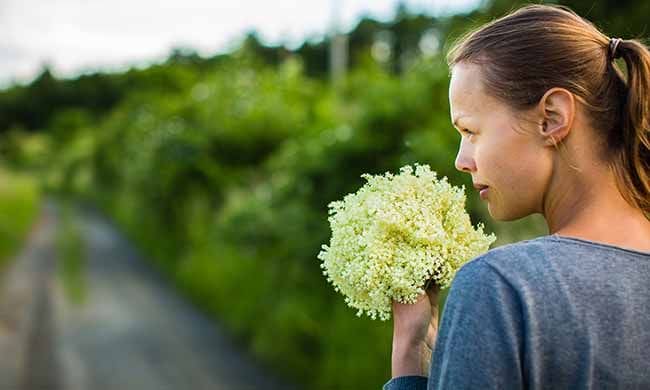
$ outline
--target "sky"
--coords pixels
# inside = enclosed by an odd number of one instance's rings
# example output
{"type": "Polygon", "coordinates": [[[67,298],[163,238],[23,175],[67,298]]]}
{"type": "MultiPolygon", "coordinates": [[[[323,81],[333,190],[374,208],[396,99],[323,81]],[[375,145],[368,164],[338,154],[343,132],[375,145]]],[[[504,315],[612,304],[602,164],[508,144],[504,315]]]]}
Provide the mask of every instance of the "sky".
{"type": "MultiPolygon", "coordinates": [[[[337,19],[342,31],[351,30],[362,16],[368,15],[385,21],[393,16],[398,0],[233,0],[227,1],[211,0],[0,0],[0,87],[32,81],[46,63],[57,77],[72,77],[83,72],[122,70],[132,66],[142,66],[165,59],[173,47],[190,47],[205,57],[230,50],[246,32],[255,29],[265,44],[284,44],[290,47],[297,47],[305,40],[321,39],[337,19]]],[[[402,0],[410,10],[431,15],[441,15],[465,11],[478,5],[481,0],[402,0]]]]}

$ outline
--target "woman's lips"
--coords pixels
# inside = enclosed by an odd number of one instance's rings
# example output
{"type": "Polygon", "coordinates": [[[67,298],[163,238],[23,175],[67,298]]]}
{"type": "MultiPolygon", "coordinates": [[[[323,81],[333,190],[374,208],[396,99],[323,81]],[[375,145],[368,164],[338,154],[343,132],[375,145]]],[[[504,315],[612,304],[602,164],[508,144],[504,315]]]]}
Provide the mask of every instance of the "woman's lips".
{"type": "Polygon", "coordinates": [[[481,199],[486,199],[489,187],[484,187],[486,188],[481,189],[479,193],[481,199]]]}

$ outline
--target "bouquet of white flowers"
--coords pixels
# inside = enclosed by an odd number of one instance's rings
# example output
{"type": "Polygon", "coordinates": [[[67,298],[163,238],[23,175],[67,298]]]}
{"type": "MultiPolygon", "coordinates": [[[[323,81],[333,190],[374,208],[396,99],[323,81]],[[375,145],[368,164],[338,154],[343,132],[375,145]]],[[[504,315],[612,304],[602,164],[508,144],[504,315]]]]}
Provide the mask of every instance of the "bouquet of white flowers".
{"type": "Polygon", "coordinates": [[[414,303],[418,295],[424,293],[425,283],[432,282],[444,288],[450,284],[457,270],[467,261],[487,251],[496,238],[493,234],[484,235],[482,223],[475,230],[465,209],[464,187],[458,188],[449,184],[445,176],[439,181],[429,166],[415,163],[415,176],[411,166],[401,167],[399,175],[361,175],[368,182],[355,193],[346,195],[342,201],[334,201],[329,204],[329,218],[332,234],[329,246],[323,245],[318,257],[322,262],[323,273],[334,286],[336,291],[342,293],[348,306],[358,309],[357,316],[361,316],[364,311],[373,319],[388,320],[391,314],[392,300],[404,303],[414,303]]]}

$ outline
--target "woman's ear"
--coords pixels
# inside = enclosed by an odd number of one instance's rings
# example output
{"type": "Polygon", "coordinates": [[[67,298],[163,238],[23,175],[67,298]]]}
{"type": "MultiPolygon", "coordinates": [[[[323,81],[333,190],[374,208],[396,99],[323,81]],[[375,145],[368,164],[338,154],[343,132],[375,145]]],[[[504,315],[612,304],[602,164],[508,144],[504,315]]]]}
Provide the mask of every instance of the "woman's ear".
{"type": "Polygon", "coordinates": [[[542,138],[545,145],[554,146],[560,143],[569,133],[573,124],[575,113],[575,99],[572,93],[563,88],[550,88],[540,100],[539,108],[543,118],[539,133],[542,138]]]}

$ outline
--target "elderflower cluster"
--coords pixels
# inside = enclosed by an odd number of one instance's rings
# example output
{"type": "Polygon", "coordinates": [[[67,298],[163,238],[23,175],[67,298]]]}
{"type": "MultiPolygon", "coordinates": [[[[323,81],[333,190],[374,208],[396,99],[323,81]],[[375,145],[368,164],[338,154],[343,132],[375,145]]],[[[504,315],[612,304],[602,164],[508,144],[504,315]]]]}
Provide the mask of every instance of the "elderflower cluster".
{"type": "Polygon", "coordinates": [[[329,203],[329,220],[332,232],[330,245],[322,245],[322,251],[318,254],[324,274],[337,292],[342,293],[348,306],[358,309],[357,317],[365,312],[373,319],[390,320],[392,299],[403,303],[414,303],[418,295],[424,293],[425,283],[430,280],[443,288],[448,287],[460,266],[471,259],[487,251],[496,238],[493,234],[484,235],[482,223],[475,230],[465,209],[464,185],[461,189],[450,185],[445,176],[438,181],[436,172],[430,170],[429,166],[415,163],[415,175],[411,166],[403,166],[397,176],[387,172],[385,176],[361,175],[368,182],[355,193],[346,195],[342,200],[329,203]]]}

